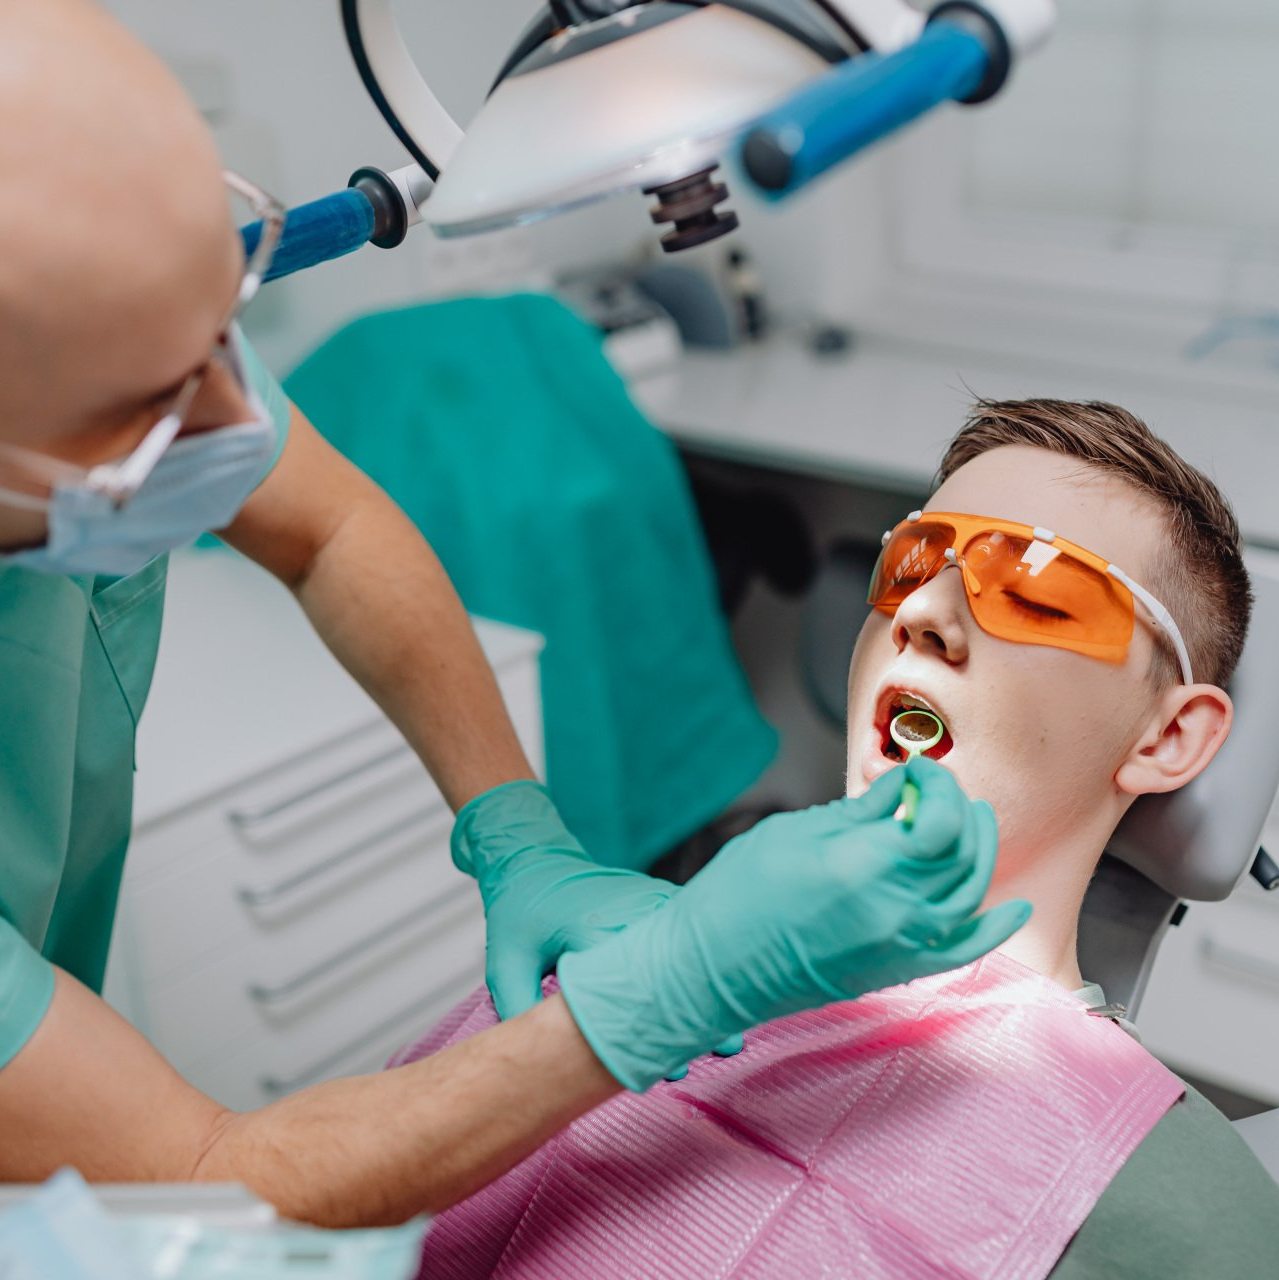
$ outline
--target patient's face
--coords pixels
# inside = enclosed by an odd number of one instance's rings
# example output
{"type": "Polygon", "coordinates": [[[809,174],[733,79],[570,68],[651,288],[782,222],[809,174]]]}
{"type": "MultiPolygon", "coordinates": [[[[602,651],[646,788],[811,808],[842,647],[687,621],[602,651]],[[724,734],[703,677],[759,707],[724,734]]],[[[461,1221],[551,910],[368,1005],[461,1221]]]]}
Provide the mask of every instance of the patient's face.
{"type": "MultiPolygon", "coordinates": [[[[969,610],[959,572],[946,569],[912,593],[892,617],[874,612],[863,627],[851,663],[848,713],[848,793],[855,796],[897,762],[883,752],[889,708],[897,694],[916,695],[943,717],[951,745],[942,758],[971,797],[989,800],[1001,823],[1001,866],[1031,856],[1048,833],[1066,832],[1112,807],[1116,822],[1129,798],[1116,787],[1113,776],[1155,704],[1156,690],[1150,676],[1155,640],[1149,627],[1139,620],[1125,661],[1120,666],[1047,646],[1020,644],[990,636],[977,625],[969,610]]],[[[1077,461],[1030,447],[997,448],[962,467],[938,491],[924,509],[978,514],[1047,527],[1116,564],[1147,587],[1163,536],[1163,520],[1154,505],[1120,480],[1082,467],[1077,461]]]]}

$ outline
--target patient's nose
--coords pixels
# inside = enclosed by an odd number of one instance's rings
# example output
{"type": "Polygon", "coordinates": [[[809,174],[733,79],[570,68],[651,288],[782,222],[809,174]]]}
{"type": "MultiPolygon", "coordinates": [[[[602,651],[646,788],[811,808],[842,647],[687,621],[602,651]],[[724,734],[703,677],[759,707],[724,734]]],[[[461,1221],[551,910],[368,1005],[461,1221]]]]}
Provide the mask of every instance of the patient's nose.
{"type": "Polygon", "coordinates": [[[899,606],[893,618],[893,639],[900,653],[909,647],[956,664],[964,662],[969,654],[969,628],[971,621],[960,572],[944,570],[907,596],[899,606]]]}

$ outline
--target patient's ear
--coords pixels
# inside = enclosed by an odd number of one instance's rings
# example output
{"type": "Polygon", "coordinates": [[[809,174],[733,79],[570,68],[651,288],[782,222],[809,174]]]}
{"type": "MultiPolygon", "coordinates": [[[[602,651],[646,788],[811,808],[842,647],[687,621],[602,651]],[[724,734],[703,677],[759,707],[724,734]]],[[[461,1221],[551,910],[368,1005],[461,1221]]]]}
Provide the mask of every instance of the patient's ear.
{"type": "Polygon", "coordinates": [[[1225,691],[1212,684],[1177,685],[1160,698],[1145,732],[1135,744],[1116,772],[1115,781],[1121,790],[1132,795],[1175,791],[1197,777],[1213,758],[1228,735],[1233,717],[1233,704],[1225,691]]]}

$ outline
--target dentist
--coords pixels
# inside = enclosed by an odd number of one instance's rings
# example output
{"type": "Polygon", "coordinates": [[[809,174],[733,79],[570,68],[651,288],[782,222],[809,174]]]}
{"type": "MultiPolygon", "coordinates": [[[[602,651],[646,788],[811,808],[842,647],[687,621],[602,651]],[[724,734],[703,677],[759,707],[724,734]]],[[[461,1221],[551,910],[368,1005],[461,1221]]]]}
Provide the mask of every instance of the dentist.
{"type": "Polygon", "coordinates": [[[90,0],[42,0],[0,13],[0,146],[8,178],[0,192],[0,722],[0,1181],[35,1181],[70,1163],[94,1180],[239,1179],[291,1217],[335,1226],[387,1222],[451,1204],[498,1176],[571,1120],[625,1086],[639,1090],[761,1020],[966,962],[999,943],[1025,919],[1023,903],[976,916],[994,862],[994,820],[935,765],[912,765],[922,798],[911,829],[893,820],[906,770],[896,770],[860,799],[774,820],[728,848],[686,894],[661,880],[596,866],[566,830],[526,762],[461,604],[429,546],[384,494],[321,440],[244,343],[237,319],[257,289],[273,237],[246,263],[228,210],[227,185],[272,225],[279,206],[247,180],[224,173],[202,120],[160,64],[90,0]],[[192,1088],[99,996],[130,827],[134,731],[148,691],[160,628],[167,552],[210,528],[292,590],[323,640],[403,731],[458,811],[453,857],[478,880],[489,924],[488,983],[505,1022],[471,1041],[410,1067],[307,1089],[254,1113],[233,1114],[192,1088]],[[566,953],[563,994],[541,1001],[538,980],[566,953]]]}

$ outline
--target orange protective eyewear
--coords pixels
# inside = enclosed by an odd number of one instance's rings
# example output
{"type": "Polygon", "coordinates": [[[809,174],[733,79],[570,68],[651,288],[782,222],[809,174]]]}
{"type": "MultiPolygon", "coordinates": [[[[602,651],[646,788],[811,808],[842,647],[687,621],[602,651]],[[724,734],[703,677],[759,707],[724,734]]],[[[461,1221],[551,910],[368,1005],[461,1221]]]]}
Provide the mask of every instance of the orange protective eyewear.
{"type": "Polygon", "coordinates": [[[1167,636],[1176,653],[1184,683],[1192,683],[1188,651],[1169,610],[1115,565],[1047,529],[1004,520],[956,513],[915,511],[887,534],[873,574],[868,600],[876,609],[891,615],[913,591],[950,566],[959,568],[972,617],[985,632],[1005,640],[1061,648],[1113,663],[1124,662],[1133,633],[1138,599],[1153,625],[1167,636]]]}

